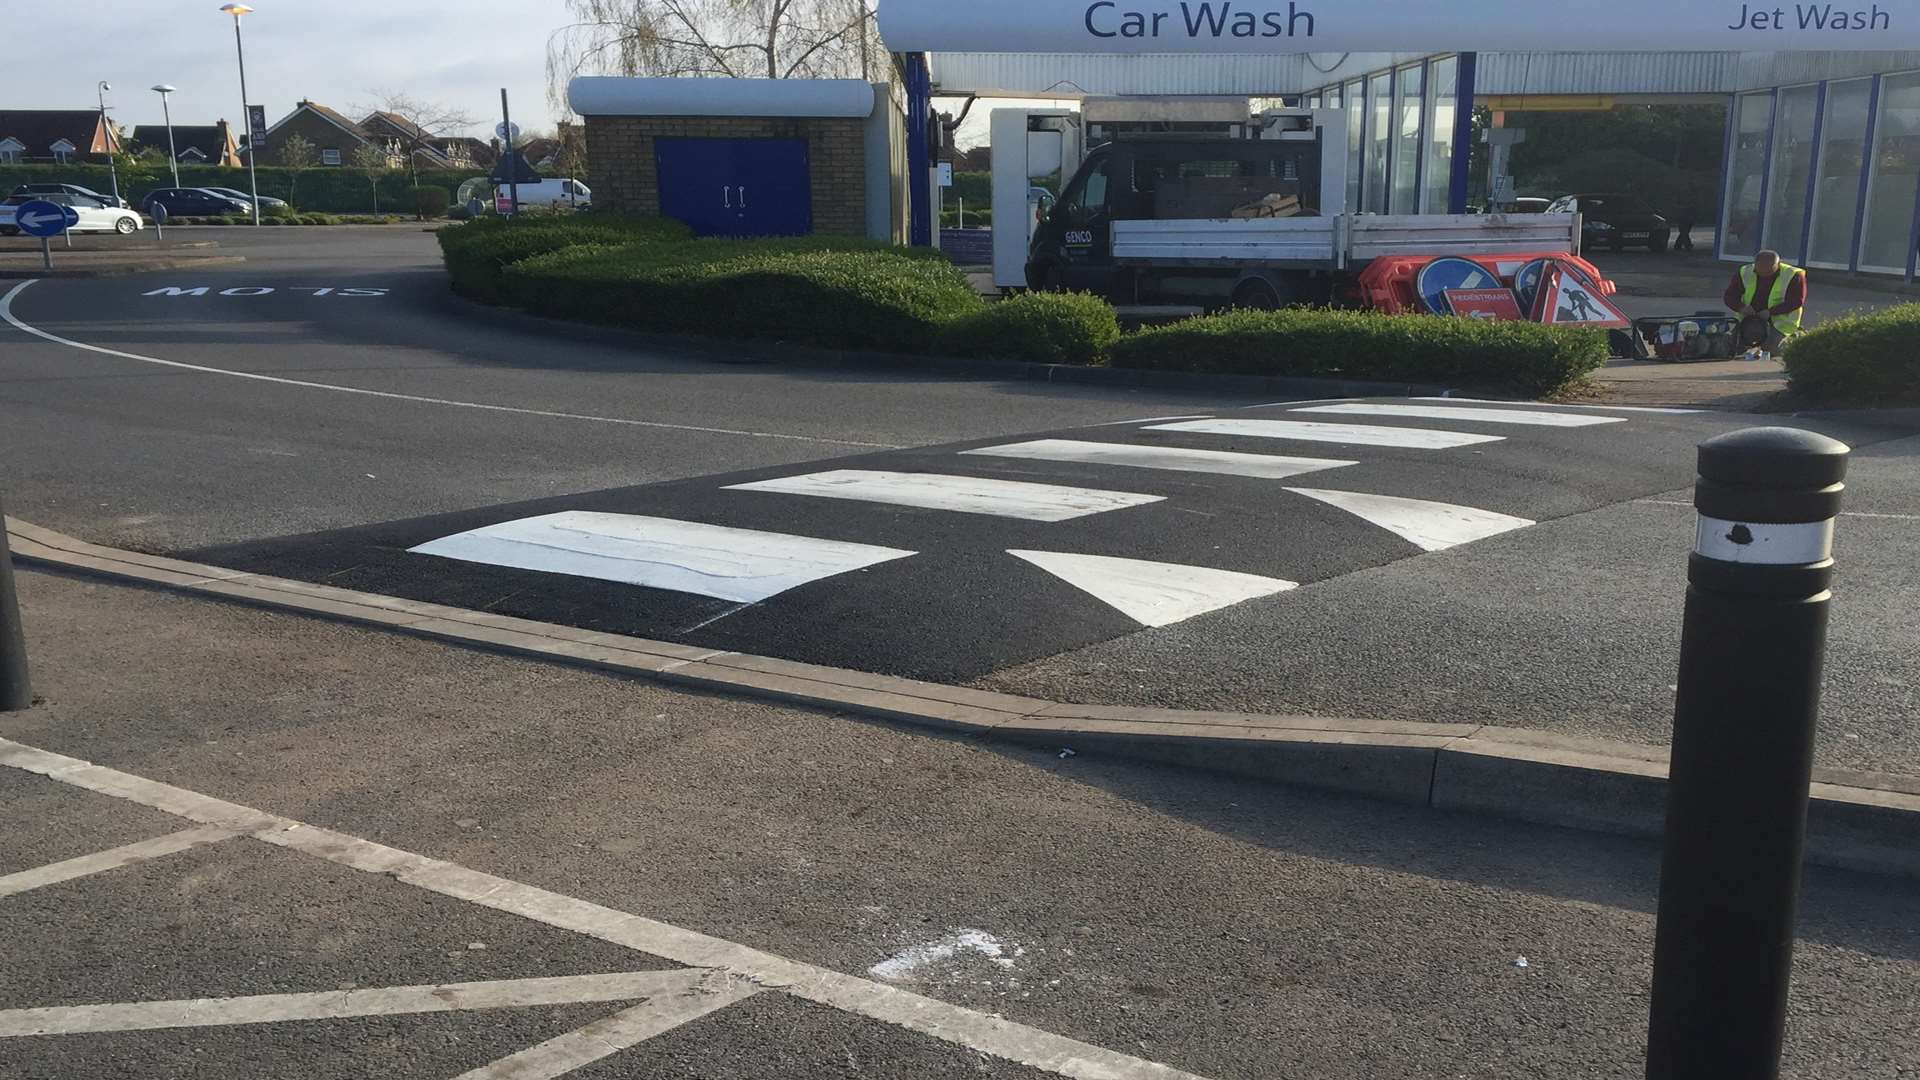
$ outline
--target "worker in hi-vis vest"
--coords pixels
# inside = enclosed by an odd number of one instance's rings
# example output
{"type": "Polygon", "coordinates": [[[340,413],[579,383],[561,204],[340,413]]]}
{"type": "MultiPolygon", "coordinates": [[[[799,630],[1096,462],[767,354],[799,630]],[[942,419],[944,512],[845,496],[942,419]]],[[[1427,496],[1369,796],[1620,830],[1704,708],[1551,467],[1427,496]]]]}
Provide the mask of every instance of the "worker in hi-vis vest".
{"type": "Polygon", "coordinates": [[[1807,275],[1805,270],[1785,263],[1776,251],[1764,250],[1757,253],[1752,264],[1741,267],[1733,276],[1723,296],[1726,306],[1736,314],[1746,318],[1760,317],[1765,320],[1766,332],[1763,341],[1756,342],[1769,353],[1777,353],[1785,341],[1800,330],[1807,296],[1807,275]]]}

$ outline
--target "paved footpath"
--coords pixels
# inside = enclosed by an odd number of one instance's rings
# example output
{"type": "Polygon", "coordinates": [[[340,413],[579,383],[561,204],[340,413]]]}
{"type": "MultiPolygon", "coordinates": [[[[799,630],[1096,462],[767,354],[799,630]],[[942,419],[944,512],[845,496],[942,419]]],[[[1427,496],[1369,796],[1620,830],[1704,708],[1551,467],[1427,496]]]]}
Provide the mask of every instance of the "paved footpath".
{"type": "MultiPolygon", "coordinates": [[[[19,575],[42,705],[0,722],[0,1048],[0,1075],[11,1077],[978,1077],[1626,1077],[1638,1074],[1651,943],[1655,850],[1635,841],[1410,810],[1153,767],[985,745],[810,711],[684,692],[353,627],[38,571],[19,575]]],[[[1920,1058],[1913,986],[1920,985],[1919,885],[1815,869],[1808,877],[1787,1051],[1789,1077],[1892,1077],[1920,1058]]]]}

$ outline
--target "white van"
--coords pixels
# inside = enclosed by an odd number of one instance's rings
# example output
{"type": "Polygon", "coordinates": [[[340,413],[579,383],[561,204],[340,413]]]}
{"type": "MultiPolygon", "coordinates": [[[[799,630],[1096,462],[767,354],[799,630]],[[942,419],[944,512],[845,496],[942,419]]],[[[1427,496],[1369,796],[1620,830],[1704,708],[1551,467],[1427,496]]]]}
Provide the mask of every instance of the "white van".
{"type": "Polygon", "coordinates": [[[584,208],[590,205],[592,191],[582,182],[568,178],[549,178],[536,182],[519,184],[516,191],[505,185],[495,185],[496,202],[503,202],[509,198],[510,192],[517,194],[518,203],[522,208],[549,207],[584,208]]]}

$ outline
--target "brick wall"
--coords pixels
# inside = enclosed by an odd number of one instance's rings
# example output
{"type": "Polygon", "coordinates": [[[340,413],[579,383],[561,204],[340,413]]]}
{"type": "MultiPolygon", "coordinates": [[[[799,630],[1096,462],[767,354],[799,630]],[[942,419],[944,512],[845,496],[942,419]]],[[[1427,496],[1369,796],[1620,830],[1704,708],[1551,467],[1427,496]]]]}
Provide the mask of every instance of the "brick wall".
{"type": "Polygon", "coordinates": [[[755,138],[804,138],[808,145],[813,229],[818,233],[865,235],[864,119],[847,118],[657,117],[587,116],[585,122],[591,188],[596,209],[657,216],[661,205],[653,142],[658,137],[755,138]]]}

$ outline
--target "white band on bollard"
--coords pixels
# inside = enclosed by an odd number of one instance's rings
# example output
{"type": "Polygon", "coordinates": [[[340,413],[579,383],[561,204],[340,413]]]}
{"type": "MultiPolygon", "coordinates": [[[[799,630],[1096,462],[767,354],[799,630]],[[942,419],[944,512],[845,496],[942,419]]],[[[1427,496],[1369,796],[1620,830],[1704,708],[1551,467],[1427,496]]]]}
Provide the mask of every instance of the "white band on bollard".
{"type": "Polygon", "coordinates": [[[1725,562],[1770,565],[1803,565],[1821,562],[1831,557],[1835,520],[1796,524],[1764,524],[1733,522],[1701,515],[1698,521],[1695,552],[1703,557],[1725,562]]]}

